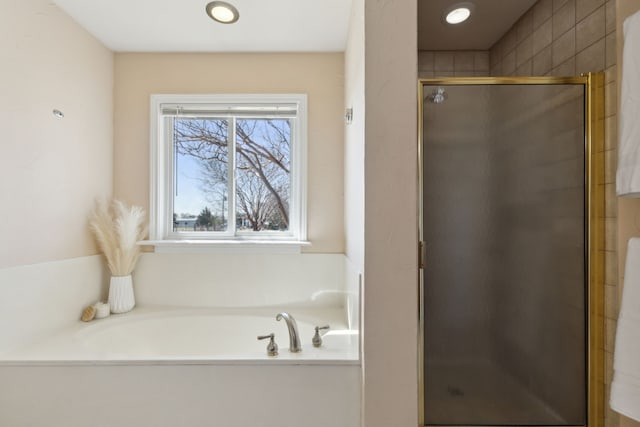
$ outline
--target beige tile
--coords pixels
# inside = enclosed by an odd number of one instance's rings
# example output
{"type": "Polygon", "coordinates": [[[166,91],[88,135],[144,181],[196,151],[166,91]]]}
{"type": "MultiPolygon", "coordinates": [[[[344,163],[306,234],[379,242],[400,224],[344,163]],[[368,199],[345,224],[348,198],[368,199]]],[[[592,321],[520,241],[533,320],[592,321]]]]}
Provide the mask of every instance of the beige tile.
{"type": "Polygon", "coordinates": [[[418,73],[418,77],[421,78],[431,78],[435,77],[435,75],[434,71],[419,71],[418,73]]]}
{"type": "Polygon", "coordinates": [[[606,3],[606,33],[609,34],[616,30],[616,7],[615,0],[608,0],[606,3]]]}
{"type": "Polygon", "coordinates": [[[502,61],[501,46],[500,42],[498,42],[490,49],[489,54],[490,68],[492,68],[502,61]]]}
{"type": "Polygon", "coordinates": [[[533,26],[535,30],[537,28],[550,18],[552,17],[553,9],[553,0],[540,0],[533,6],[533,26]]]}
{"type": "Polygon", "coordinates": [[[617,142],[618,134],[617,130],[618,124],[618,119],[617,115],[607,117],[604,121],[605,125],[605,139],[604,150],[611,150],[617,148],[617,142]]]}
{"type": "Polygon", "coordinates": [[[604,383],[607,385],[610,385],[613,377],[613,353],[609,352],[605,352],[605,379],[604,383]]]}
{"type": "Polygon", "coordinates": [[[604,184],[604,151],[599,151],[601,152],[596,153],[596,165],[597,165],[595,174],[597,174],[592,178],[599,184],[605,185],[604,184]]]}
{"type": "Polygon", "coordinates": [[[616,252],[607,251],[605,254],[605,277],[604,277],[606,285],[616,285],[618,282],[618,278],[617,257],[616,252]]]}
{"type": "Polygon", "coordinates": [[[474,71],[474,76],[477,77],[489,77],[490,75],[489,71],[474,71]]]}
{"type": "Polygon", "coordinates": [[[490,68],[489,63],[489,52],[486,51],[482,52],[474,52],[474,71],[478,72],[479,71],[484,71],[488,72],[490,68]]]}
{"type": "Polygon", "coordinates": [[[573,57],[556,67],[552,68],[552,75],[558,77],[568,77],[575,76],[575,58],[573,57]]]}
{"type": "MultiPolygon", "coordinates": [[[[564,3],[562,7],[555,12],[553,16],[553,37],[555,41],[569,30],[574,27],[576,23],[575,18],[575,0],[569,0],[564,3]]],[[[555,10],[555,3],[554,8],[555,10]]]]}
{"type": "Polygon", "coordinates": [[[597,72],[604,71],[605,67],[605,39],[600,39],[600,40],[581,51],[576,56],[576,73],[578,74],[588,72],[597,72]]]}
{"type": "MultiPolygon", "coordinates": [[[[595,131],[592,135],[593,140],[596,152],[600,152],[605,151],[604,144],[605,135],[604,124],[604,117],[600,117],[600,120],[597,121],[598,125],[595,129],[595,131]]],[[[600,116],[604,116],[601,113],[600,116]]]]}
{"type": "Polygon", "coordinates": [[[553,39],[552,26],[552,21],[553,20],[549,19],[546,21],[534,31],[533,36],[533,54],[535,55],[543,49],[551,44],[553,39]]]}
{"type": "Polygon", "coordinates": [[[473,77],[474,75],[474,71],[472,70],[457,70],[453,72],[453,76],[456,77],[473,77]]]}
{"type": "Polygon", "coordinates": [[[608,401],[607,399],[606,404],[607,410],[605,414],[605,427],[620,427],[620,415],[616,412],[610,409],[608,405],[608,401]]]}
{"type": "Polygon", "coordinates": [[[553,12],[557,12],[562,6],[566,4],[568,0],[553,0],[553,12]]]}
{"type": "Polygon", "coordinates": [[[434,52],[430,51],[418,51],[418,57],[419,71],[434,71],[434,52]]]}
{"type": "MultiPolygon", "coordinates": [[[[617,150],[609,150],[604,152],[605,154],[605,184],[615,183],[616,172],[617,168],[617,150]]],[[[615,250],[615,248],[611,248],[611,250],[615,250]]]]}
{"type": "Polygon", "coordinates": [[[554,68],[558,66],[566,61],[570,58],[574,57],[576,52],[575,47],[575,28],[573,28],[568,31],[564,33],[561,37],[557,39],[553,42],[552,61],[554,68]]]}
{"type": "Polygon", "coordinates": [[[520,67],[522,65],[526,62],[531,60],[533,56],[533,39],[532,34],[526,38],[517,46],[516,53],[516,67],[520,67]]]}
{"type": "Polygon", "coordinates": [[[500,62],[491,68],[490,72],[490,76],[497,77],[499,77],[503,75],[502,68],[502,63],[500,62]]]}
{"type": "Polygon", "coordinates": [[[532,59],[529,59],[529,60],[517,67],[516,74],[518,76],[532,76],[532,59]]]}
{"type": "Polygon", "coordinates": [[[503,60],[502,69],[502,71],[506,76],[511,75],[515,72],[516,68],[516,51],[512,51],[506,55],[503,60]]]}
{"type": "Polygon", "coordinates": [[[617,248],[617,218],[605,218],[605,250],[610,251],[615,251],[617,248]]]}
{"type": "Polygon", "coordinates": [[[605,157],[604,152],[596,152],[596,160],[597,164],[603,166],[599,168],[598,167],[595,178],[596,182],[600,184],[600,183],[605,184],[604,179],[604,159],[605,157]]]}
{"type": "Polygon", "coordinates": [[[517,37],[516,32],[513,26],[504,36],[502,40],[502,53],[503,59],[509,53],[515,49],[517,45],[517,37]]]}
{"type": "Polygon", "coordinates": [[[533,63],[532,76],[543,76],[550,72],[552,68],[552,49],[550,45],[549,45],[533,57],[533,63]]]}
{"type": "Polygon", "coordinates": [[[516,34],[517,44],[531,35],[533,31],[533,12],[531,8],[530,10],[525,13],[516,24],[516,34]]]}
{"type": "Polygon", "coordinates": [[[605,319],[605,345],[604,349],[609,352],[613,352],[615,347],[615,336],[617,321],[612,319],[605,319]]]}
{"type": "Polygon", "coordinates": [[[605,86],[605,117],[609,117],[617,113],[617,91],[615,83],[610,83],[605,86]]]}
{"type": "Polygon", "coordinates": [[[601,6],[576,24],[576,50],[580,51],[591,45],[597,41],[605,37],[605,7],[601,6]]]}
{"type": "Polygon", "coordinates": [[[605,72],[605,84],[610,83],[616,81],[617,77],[617,68],[615,64],[606,69],[605,72]]]}
{"type": "MultiPolygon", "coordinates": [[[[619,427],[621,423],[620,422],[620,417],[618,413],[614,411],[609,407],[610,393],[610,387],[605,387],[604,394],[605,399],[604,399],[606,410],[604,411],[605,423],[605,427],[619,427]]],[[[628,427],[634,427],[632,426],[625,426],[628,427]]]]}
{"type": "Polygon", "coordinates": [[[607,184],[603,187],[605,187],[605,217],[612,218],[617,217],[617,198],[615,184],[607,184]]]}
{"type": "Polygon", "coordinates": [[[616,47],[617,43],[616,38],[616,33],[614,32],[606,36],[606,56],[605,63],[606,67],[610,67],[615,65],[617,61],[616,54],[617,56],[617,51],[616,47]]]}
{"type": "Polygon", "coordinates": [[[437,78],[454,77],[454,72],[452,71],[435,71],[434,73],[434,77],[437,78]]]}
{"type": "Polygon", "coordinates": [[[434,70],[437,72],[445,71],[446,72],[454,72],[454,56],[453,52],[435,52],[434,57],[434,70]]]}
{"type": "Polygon", "coordinates": [[[638,427],[639,425],[639,421],[628,417],[622,414],[619,414],[619,423],[620,427],[638,427]]]}
{"type": "Polygon", "coordinates": [[[580,21],[589,15],[595,10],[601,6],[605,5],[605,0],[578,0],[576,3],[576,21],[580,21]]]}
{"type": "Polygon", "coordinates": [[[474,70],[474,52],[470,51],[464,52],[454,52],[454,71],[458,72],[465,71],[469,72],[474,70]]]}
{"type": "Polygon", "coordinates": [[[605,317],[607,318],[616,320],[618,317],[618,291],[617,286],[605,285],[605,317]]]}

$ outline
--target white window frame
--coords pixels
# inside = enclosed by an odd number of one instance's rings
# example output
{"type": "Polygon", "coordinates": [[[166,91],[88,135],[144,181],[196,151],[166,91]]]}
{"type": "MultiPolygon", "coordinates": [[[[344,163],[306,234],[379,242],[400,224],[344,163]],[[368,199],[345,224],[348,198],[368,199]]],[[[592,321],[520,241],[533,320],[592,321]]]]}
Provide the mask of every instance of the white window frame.
{"type": "MultiPolygon", "coordinates": [[[[149,240],[143,243],[156,246],[156,251],[167,252],[207,252],[212,249],[235,250],[245,251],[250,249],[291,252],[299,252],[301,247],[308,245],[307,237],[307,94],[152,94],[150,101],[150,214],[149,240]],[[175,233],[172,226],[173,210],[173,138],[168,132],[168,124],[161,110],[168,104],[172,105],[181,104],[186,106],[211,105],[220,108],[229,105],[297,105],[297,114],[291,130],[291,175],[291,189],[289,207],[289,232],[258,232],[252,233],[238,232],[234,234],[221,232],[175,233]]],[[[229,194],[229,203],[235,203],[235,195],[229,194]]],[[[229,168],[235,167],[231,152],[229,168]]],[[[229,218],[229,223],[235,223],[235,219],[229,218]]],[[[235,135],[235,128],[229,133],[235,135]]]]}

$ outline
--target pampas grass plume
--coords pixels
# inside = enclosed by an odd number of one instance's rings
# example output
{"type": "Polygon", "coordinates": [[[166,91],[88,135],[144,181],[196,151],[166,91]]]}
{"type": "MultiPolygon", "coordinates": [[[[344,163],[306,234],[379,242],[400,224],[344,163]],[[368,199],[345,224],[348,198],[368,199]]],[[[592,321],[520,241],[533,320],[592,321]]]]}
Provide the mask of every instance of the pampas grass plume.
{"type": "Polygon", "coordinates": [[[141,207],[135,206],[129,207],[119,200],[113,200],[110,204],[103,200],[98,200],[89,218],[89,226],[93,233],[100,248],[104,254],[111,273],[115,276],[126,276],[131,274],[140,255],[140,248],[137,244],[147,233],[147,228],[145,222],[145,212],[141,207]]]}

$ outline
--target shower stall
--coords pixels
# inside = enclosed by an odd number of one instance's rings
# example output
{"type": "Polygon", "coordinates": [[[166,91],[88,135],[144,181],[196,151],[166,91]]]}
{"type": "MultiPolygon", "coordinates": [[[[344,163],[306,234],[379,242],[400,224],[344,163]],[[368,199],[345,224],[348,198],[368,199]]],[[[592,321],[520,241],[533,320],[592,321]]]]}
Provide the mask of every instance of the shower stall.
{"type": "Polygon", "coordinates": [[[603,418],[602,263],[603,172],[598,151],[602,151],[602,75],[591,74],[573,78],[476,78],[424,79],[419,81],[421,125],[419,135],[420,175],[420,315],[421,424],[437,426],[600,426],[603,418]]]}

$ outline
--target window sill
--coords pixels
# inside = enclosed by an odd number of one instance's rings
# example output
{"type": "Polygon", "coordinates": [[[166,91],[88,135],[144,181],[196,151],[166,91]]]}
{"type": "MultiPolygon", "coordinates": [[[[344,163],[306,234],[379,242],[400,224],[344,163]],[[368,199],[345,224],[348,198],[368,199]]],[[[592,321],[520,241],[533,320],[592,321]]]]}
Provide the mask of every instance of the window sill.
{"type": "Polygon", "coordinates": [[[258,253],[281,254],[297,254],[301,252],[302,247],[307,247],[312,245],[307,241],[286,241],[264,240],[145,240],[137,242],[138,245],[145,246],[153,246],[156,253],[258,253]]]}

